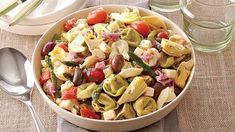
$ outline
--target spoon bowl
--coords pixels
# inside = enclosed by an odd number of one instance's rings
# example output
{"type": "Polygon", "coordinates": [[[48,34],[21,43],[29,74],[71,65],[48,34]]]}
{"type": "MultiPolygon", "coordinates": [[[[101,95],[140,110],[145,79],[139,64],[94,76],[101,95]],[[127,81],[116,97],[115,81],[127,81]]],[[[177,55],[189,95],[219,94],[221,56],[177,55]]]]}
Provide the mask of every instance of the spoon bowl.
{"type": "Polygon", "coordinates": [[[38,132],[45,132],[46,130],[40,120],[32,106],[31,99],[32,87],[33,89],[34,83],[32,69],[30,62],[22,53],[15,49],[11,48],[3,48],[1,49],[0,50],[0,89],[1,89],[8,94],[15,98],[19,100],[28,106],[35,122],[38,132]]]}

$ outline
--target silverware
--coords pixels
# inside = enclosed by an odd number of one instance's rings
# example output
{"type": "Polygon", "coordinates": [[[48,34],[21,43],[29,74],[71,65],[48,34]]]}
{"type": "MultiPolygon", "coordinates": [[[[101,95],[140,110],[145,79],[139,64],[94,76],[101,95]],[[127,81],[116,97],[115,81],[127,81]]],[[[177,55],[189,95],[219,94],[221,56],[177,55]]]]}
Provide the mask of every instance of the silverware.
{"type": "MultiPolygon", "coordinates": [[[[18,12],[10,22],[9,26],[12,26],[16,24],[26,16],[29,14],[42,3],[43,0],[33,0],[29,2],[23,9],[18,12]]],[[[7,4],[2,8],[0,10],[0,17],[5,14],[12,10],[17,6],[20,4],[21,4],[27,1],[28,0],[13,0],[7,4]]]]}
{"type": "Polygon", "coordinates": [[[12,10],[13,9],[20,4],[25,2],[27,0],[12,0],[2,8],[0,10],[0,17],[5,14],[12,10]]]}
{"type": "Polygon", "coordinates": [[[9,25],[10,26],[12,26],[16,24],[22,19],[29,14],[36,8],[40,5],[43,0],[35,0],[26,5],[23,9],[19,11],[11,21],[9,25]]]}
{"type": "Polygon", "coordinates": [[[8,94],[22,102],[27,105],[33,117],[38,132],[46,132],[46,130],[44,126],[40,120],[33,107],[32,108],[31,97],[32,89],[34,85],[33,75],[30,62],[29,61],[24,55],[15,49],[11,48],[2,48],[4,49],[0,49],[0,88],[8,94]]]}

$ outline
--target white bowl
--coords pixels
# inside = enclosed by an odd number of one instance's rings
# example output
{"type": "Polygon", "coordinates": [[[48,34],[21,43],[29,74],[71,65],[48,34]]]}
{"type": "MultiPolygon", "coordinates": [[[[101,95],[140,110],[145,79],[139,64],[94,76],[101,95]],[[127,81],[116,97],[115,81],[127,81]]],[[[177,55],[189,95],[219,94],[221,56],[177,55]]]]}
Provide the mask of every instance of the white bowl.
{"type": "MultiPolygon", "coordinates": [[[[178,105],[180,101],[185,95],[189,88],[189,85],[193,77],[195,69],[195,66],[193,68],[191,74],[185,87],[183,91],[171,102],[162,108],[158,110],[147,115],[135,118],[123,120],[108,121],[104,120],[98,120],[86,118],[79,116],[73,114],[63,109],[58,106],[48,98],[42,89],[39,82],[41,63],[40,65],[41,55],[40,53],[43,46],[46,42],[50,41],[55,33],[59,33],[63,30],[63,26],[62,26],[65,21],[74,17],[79,18],[86,18],[88,13],[93,10],[97,8],[103,7],[108,13],[115,12],[122,12],[126,8],[134,8],[133,6],[121,5],[106,5],[102,6],[93,7],[89,8],[78,11],[62,19],[53,26],[42,36],[37,45],[34,51],[32,60],[34,76],[36,85],[40,93],[44,99],[53,110],[60,116],[70,122],[80,127],[92,130],[99,131],[129,131],[138,129],[149,125],[159,120],[165,116],[170,112],[178,105]]],[[[151,15],[158,16],[164,20],[168,24],[170,28],[178,34],[182,36],[189,41],[185,33],[175,24],[167,18],[159,14],[143,8],[135,7],[139,9],[141,16],[147,15],[151,15]]],[[[192,57],[195,65],[195,55],[193,50],[192,53],[192,57]]]]}

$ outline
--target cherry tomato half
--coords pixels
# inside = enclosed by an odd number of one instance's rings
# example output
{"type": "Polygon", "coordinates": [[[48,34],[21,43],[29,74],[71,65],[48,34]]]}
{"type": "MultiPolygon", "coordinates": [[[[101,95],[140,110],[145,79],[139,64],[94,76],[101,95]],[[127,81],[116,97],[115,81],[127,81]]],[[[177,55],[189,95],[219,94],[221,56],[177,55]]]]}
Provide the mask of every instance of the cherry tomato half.
{"type": "Polygon", "coordinates": [[[66,52],[70,52],[68,50],[67,43],[62,43],[58,45],[58,46],[64,50],[66,52]]]}
{"type": "Polygon", "coordinates": [[[102,69],[98,68],[89,68],[84,74],[85,79],[90,82],[100,83],[105,79],[105,75],[102,69]]]}
{"type": "Polygon", "coordinates": [[[43,71],[40,77],[39,81],[41,85],[42,86],[45,82],[46,84],[46,81],[50,79],[50,71],[48,70],[44,71],[43,71]]]}
{"type": "Polygon", "coordinates": [[[168,39],[168,34],[165,32],[159,32],[157,36],[158,37],[162,39],[165,38],[163,39],[168,39]]]}
{"type": "Polygon", "coordinates": [[[138,20],[140,21],[136,21],[132,23],[131,22],[131,27],[134,29],[140,34],[144,37],[147,37],[150,32],[150,28],[144,21],[138,20]]]}
{"type": "Polygon", "coordinates": [[[73,87],[63,93],[61,98],[64,100],[72,99],[76,99],[77,89],[76,87],[73,87]]]}
{"type": "Polygon", "coordinates": [[[72,29],[76,23],[77,21],[77,19],[76,18],[72,18],[71,20],[66,21],[66,23],[64,25],[64,29],[66,32],[72,29]]]}
{"type": "Polygon", "coordinates": [[[95,119],[100,119],[100,116],[88,108],[81,108],[80,111],[81,116],[83,117],[95,119]]]}
{"type": "Polygon", "coordinates": [[[107,17],[107,12],[102,8],[98,8],[100,9],[97,9],[89,13],[87,18],[87,22],[90,26],[91,25],[98,23],[102,23],[105,22],[105,21],[107,17]]]}

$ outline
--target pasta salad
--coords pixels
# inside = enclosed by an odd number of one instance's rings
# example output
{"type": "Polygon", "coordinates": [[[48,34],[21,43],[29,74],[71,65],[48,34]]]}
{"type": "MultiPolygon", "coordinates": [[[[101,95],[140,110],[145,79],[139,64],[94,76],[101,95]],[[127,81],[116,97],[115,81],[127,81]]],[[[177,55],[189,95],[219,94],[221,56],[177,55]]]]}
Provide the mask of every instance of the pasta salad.
{"type": "Polygon", "coordinates": [[[41,75],[39,81],[44,91],[50,99],[56,103],[60,107],[74,114],[87,118],[106,120],[117,120],[128,119],[146,115],[159,109],[176,98],[177,95],[184,89],[194,64],[191,56],[192,52],[191,44],[182,37],[174,33],[162,19],[156,16],[141,16],[138,9],[126,9],[122,12],[107,13],[102,7],[93,11],[88,14],[87,18],[81,19],[72,18],[64,23],[64,31],[54,35],[51,41],[46,43],[41,51],[42,61],[41,75]]]}

